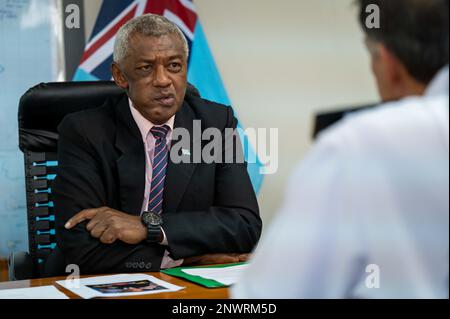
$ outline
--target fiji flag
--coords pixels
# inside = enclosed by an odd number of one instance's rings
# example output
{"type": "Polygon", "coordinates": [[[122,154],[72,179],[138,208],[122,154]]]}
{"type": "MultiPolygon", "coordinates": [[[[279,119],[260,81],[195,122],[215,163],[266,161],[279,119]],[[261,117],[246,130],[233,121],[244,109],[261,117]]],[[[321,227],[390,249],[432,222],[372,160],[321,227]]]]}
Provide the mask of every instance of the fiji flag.
{"type": "MultiPolygon", "coordinates": [[[[223,84],[196,13],[192,0],[124,0],[118,1],[104,0],[98,16],[91,36],[86,46],[78,68],[74,76],[74,81],[110,80],[112,78],[110,68],[113,58],[113,47],[116,34],[119,28],[126,22],[134,17],[147,13],[152,13],[162,15],[178,25],[188,40],[190,51],[188,71],[188,81],[197,87],[203,98],[227,105],[231,104],[223,84]]],[[[241,139],[244,145],[246,160],[252,159],[248,164],[248,170],[255,192],[259,191],[263,177],[260,171],[262,165],[245,135],[241,134],[241,139]]]]}

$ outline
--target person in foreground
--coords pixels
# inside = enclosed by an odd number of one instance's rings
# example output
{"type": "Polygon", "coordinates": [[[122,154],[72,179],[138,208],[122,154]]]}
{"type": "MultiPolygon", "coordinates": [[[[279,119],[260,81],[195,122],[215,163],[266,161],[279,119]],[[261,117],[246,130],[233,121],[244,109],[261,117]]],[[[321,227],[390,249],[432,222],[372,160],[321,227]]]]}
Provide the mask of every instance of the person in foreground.
{"type": "Polygon", "coordinates": [[[448,0],[359,0],[361,21],[372,60],[372,66],[381,97],[387,102],[371,110],[362,111],[343,120],[323,133],[304,160],[294,172],[282,207],[262,239],[239,283],[231,289],[233,298],[448,298],[449,278],[449,69],[448,0]],[[380,29],[365,28],[366,8],[369,4],[379,5],[381,15],[380,29]]]}
{"type": "MultiPolygon", "coordinates": [[[[131,19],[119,29],[115,42],[112,74],[117,85],[125,90],[119,99],[108,99],[101,107],[68,115],[59,126],[58,159],[59,163],[58,174],[53,186],[53,199],[55,206],[58,250],[64,256],[65,264],[78,264],[81,274],[151,271],[192,263],[221,263],[242,261],[258,242],[262,226],[256,197],[244,162],[234,161],[196,161],[192,158],[207,142],[196,137],[194,129],[223,131],[236,128],[237,121],[233,114],[232,108],[205,100],[191,93],[186,93],[187,76],[188,45],[181,31],[170,20],[156,15],[149,14],[131,19]],[[177,147],[183,136],[174,132],[182,128],[188,135],[188,142],[177,147]]],[[[233,141],[240,146],[238,137],[233,141]]],[[[219,153],[216,158],[221,159],[223,154],[219,153]]]]}

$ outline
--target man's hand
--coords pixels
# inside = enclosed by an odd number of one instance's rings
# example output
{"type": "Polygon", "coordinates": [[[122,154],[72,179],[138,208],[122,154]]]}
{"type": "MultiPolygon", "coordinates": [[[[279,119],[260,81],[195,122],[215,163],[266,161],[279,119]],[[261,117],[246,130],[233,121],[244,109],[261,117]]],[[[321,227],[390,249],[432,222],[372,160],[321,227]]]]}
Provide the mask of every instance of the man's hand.
{"type": "Polygon", "coordinates": [[[146,239],[147,235],[147,229],[141,221],[140,217],[131,215],[106,207],[99,207],[101,208],[87,209],[83,210],[68,220],[64,228],[69,229],[86,220],[90,220],[86,227],[86,228],[94,238],[99,238],[102,243],[110,244],[117,240],[120,240],[129,244],[137,244],[146,239]]]}
{"type": "Polygon", "coordinates": [[[199,256],[185,258],[183,264],[184,265],[190,265],[194,264],[198,265],[219,264],[234,263],[247,261],[250,257],[251,254],[240,254],[236,253],[234,254],[207,254],[199,256]]]}

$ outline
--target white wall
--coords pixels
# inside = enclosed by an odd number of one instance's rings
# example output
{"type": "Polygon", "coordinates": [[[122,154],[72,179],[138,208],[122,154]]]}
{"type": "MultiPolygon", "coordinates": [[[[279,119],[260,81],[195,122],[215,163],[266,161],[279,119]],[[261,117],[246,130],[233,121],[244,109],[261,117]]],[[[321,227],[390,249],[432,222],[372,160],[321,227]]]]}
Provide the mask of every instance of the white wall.
{"type": "Polygon", "coordinates": [[[370,73],[369,60],[363,46],[363,37],[357,22],[357,12],[352,0],[284,0],[280,1],[258,0],[195,0],[196,7],[231,100],[244,126],[261,127],[279,127],[279,169],[277,174],[266,176],[259,196],[261,211],[264,221],[268,222],[280,204],[285,185],[294,166],[305,154],[309,146],[314,114],[318,110],[376,101],[377,96],[374,82],[370,73]]]}
{"type": "MultiPolygon", "coordinates": [[[[357,22],[356,11],[352,0],[281,0],[277,1],[261,0],[194,0],[202,24],[231,100],[242,124],[246,127],[279,127],[279,171],[274,175],[266,176],[259,198],[262,217],[267,225],[280,204],[285,185],[295,164],[303,158],[309,146],[314,113],[321,110],[360,104],[377,100],[375,85],[370,72],[368,57],[363,46],[363,39],[357,22]]],[[[89,14],[86,18],[88,27],[94,23],[88,17],[95,17],[101,1],[88,0],[85,9],[89,14]]]]}

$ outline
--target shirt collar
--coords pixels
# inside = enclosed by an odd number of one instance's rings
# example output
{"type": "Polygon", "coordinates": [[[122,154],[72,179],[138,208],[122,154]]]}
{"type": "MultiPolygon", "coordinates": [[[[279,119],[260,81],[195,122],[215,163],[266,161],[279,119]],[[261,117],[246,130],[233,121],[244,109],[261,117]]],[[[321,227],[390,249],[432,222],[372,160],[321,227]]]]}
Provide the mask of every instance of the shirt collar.
{"type": "Polygon", "coordinates": [[[447,65],[441,69],[433,79],[426,89],[425,95],[430,96],[442,94],[447,94],[448,96],[449,90],[449,65],[447,65]]]}
{"type": "MultiPolygon", "coordinates": [[[[130,98],[128,98],[130,110],[134,120],[136,123],[141,133],[143,140],[146,140],[151,128],[154,126],[162,126],[160,125],[156,125],[147,119],[134,107],[133,103],[130,98]]],[[[165,123],[161,125],[165,125],[169,126],[170,130],[173,130],[175,115],[174,115],[165,123]]]]}

